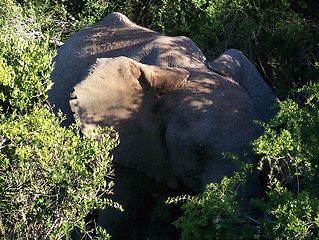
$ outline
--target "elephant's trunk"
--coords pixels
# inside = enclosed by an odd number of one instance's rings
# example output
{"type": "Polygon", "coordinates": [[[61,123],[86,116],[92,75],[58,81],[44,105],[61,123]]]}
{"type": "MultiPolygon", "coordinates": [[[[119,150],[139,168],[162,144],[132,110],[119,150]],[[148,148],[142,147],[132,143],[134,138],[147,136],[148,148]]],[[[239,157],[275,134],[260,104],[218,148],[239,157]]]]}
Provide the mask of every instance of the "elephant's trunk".
{"type": "MultiPolygon", "coordinates": [[[[237,156],[241,162],[249,163],[253,165],[252,169],[247,169],[245,174],[241,175],[245,178],[237,184],[235,184],[235,190],[237,194],[237,200],[241,211],[243,212],[253,220],[257,220],[261,216],[261,212],[259,208],[253,204],[253,199],[256,199],[262,196],[262,192],[256,168],[256,158],[253,152],[247,153],[246,151],[243,155],[242,150],[240,155],[237,150],[237,156]]],[[[225,176],[229,177],[233,176],[235,171],[241,171],[238,166],[233,160],[227,157],[223,157],[218,161],[213,161],[209,162],[201,177],[203,191],[207,184],[214,182],[221,182],[225,176]]]]}
{"type": "Polygon", "coordinates": [[[253,172],[248,173],[244,184],[238,188],[237,193],[237,199],[241,210],[248,215],[251,219],[251,220],[255,221],[262,216],[261,210],[254,204],[252,200],[256,199],[261,197],[262,195],[261,187],[259,181],[256,171],[251,171],[253,172]]]}

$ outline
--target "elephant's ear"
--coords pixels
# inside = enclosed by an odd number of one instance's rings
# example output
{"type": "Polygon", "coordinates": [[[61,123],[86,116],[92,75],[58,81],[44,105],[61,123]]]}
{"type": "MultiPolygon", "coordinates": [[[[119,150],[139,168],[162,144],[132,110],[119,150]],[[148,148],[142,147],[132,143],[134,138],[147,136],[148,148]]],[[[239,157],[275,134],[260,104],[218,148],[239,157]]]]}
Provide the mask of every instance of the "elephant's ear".
{"type": "Polygon", "coordinates": [[[208,67],[215,72],[232,79],[242,86],[247,91],[250,96],[255,107],[256,115],[256,119],[262,121],[267,122],[276,114],[277,110],[274,106],[276,98],[269,86],[265,83],[260,74],[256,68],[240,51],[233,49],[229,49],[213,61],[208,63],[208,67]]]}
{"type": "Polygon", "coordinates": [[[177,184],[176,180],[170,169],[166,151],[166,146],[161,133],[161,120],[159,112],[159,107],[158,98],[167,92],[178,88],[185,83],[189,75],[188,71],[177,68],[162,67],[145,65],[125,57],[120,57],[116,58],[105,58],[97,59],[96,63],[92,66],[88,74],[79,84],[74,87],[73,98],[70,102],[71,107],[76,116],[80,119],[82,132],[85,134],[90,130],[100,126],[114,126],[119,133],[121,144],[115,149],[115,153],[114,161],[124,166],[136,169],[154,178],[159,182],[166,183],[173,187],[177,184]]]}

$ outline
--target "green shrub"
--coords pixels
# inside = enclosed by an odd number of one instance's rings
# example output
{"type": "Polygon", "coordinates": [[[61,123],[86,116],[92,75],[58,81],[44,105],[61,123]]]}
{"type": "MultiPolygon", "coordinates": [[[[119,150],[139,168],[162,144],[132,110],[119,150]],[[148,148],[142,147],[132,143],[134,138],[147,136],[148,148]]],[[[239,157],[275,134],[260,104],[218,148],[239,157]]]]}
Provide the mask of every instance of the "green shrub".
{"type": "Polygon", "coordinates": [[[44,36],[41,29],[41,24],[37,20],[34,15],[28,13],[32,12],[25,11],[17,4],[16,4],[14,0],[4,0],[0,2],[0,22],[1,36],[9,35],[13,35],[17,37],[36,38],[40,38],[44,36]]]}
{"type": "Polygon", "coordinates": [[[41,31],[38,29],[39,25],[35,22],[34,17],[26,15],[22,9],[12,1],[5,0],[0,3],[0,17],[0,30],[2,34],[0,36],[0,112],[8,113],[17,112],[27,112],[34,104],[43,102],[46,98],[45,92],[50,86],[50,73],[53,68],[49,66],[54,52],[48,50],[48,42],[41,31]]]}
{"type": "Polygon", "coordinates": [[[299,104],[291,100],[286,100],[280,104],[280,112],[270,123],[265,125],[266,129],[265,134],[254,142],[256,152],[263,155],[260,164],[260,170],[268,169],[268,182],[266,194],[266,198],[258,203],[267,215],[267,219],[264,219],[263,226],[266,235],[276,239],[317,239],[319,235],[319,192],[318,188],[319,176],[319,162],[318,158],[319,154],[319,134],[318,130],[319,122],[319,83],[314,84],[310,84],[296,92],[305,100],[300,102],[299,104]]]}
{"type": "Polygon", "coordinates": [[[43,102],[47,97],[45,93],[50,86],[50,72],[53,68],[49,66],[53,53],[48,51],[48,41],[37,41],[32,39],[28,40],[22,37],[16,37],[12,35],[10,36],[0,36],[0,106],[0,111],[7,112],[14,112],[12,111],[24,112],[33,107],[35,103],[43,102]]]}
{"type": "Polygon", "coordinates": [[[251,218],[241,211],[237,201],[237,195],[235,190],[239,185],[244,184],[245,176],[252,167],[246,166],[241,168],[241,171],[236,172],[233,177],[224,177],[221,183],[212,183],[207,186],[205,192],[196,196],[192,196],[186,195],[168,199],[166,203],[173,204],[171,203],[185,202],[182,206],[184,213],[174,224],[181,230],[182,240],[187,240],[196,239],[207,240],[218,239],[222,240],[245,239],[255,239],[258,234],[259,229],[256,225],[256,220],[251,218]]]}
{"type": "Polygon", "coordinates": [[[61,0],[46,1],[48,0],[33,0],[29,1],[23,0],[17,0],[18,4],[23,8],[25,12],[30,13],[36,18],[38,23],[41,25],[41,29],[50,36],[52,41],[58,45],[69,38],[75,31],[92,24],[100,20],[109,13],[112,12],[113,6],[117,4],[111,1],[101,0],[61,0]]]}
{"type": "Polygon", "coordinates": [[[60,123],[50,111],[42,107],[34,107],[32,113],[21,115],[13,114],[9,117],[3,114],[0,119],[1,152],[0,157],[0,190],[1,194],[0,209],[0,233],[6,239],[60,239],[70,236],[72,229],[79,228],[85,233],[85,218],[90,210],[103,207],[108,205],[120,207],[108,200],[103,201],[98,197],[113,186],[111,180],[104,177],[111,177],[112,173],[111,166],[111,159],[108,153],[117,143],[117,138],[110,138],[109,134],[104,134],[100,141],[96,141],[93,137],[81,137],[77,127],[63,128],[59,126],[60,123]]]}
{"type": "MultiPolygon", "coordinates": [[[[60,127],[63,116],[56,117],[46,103],[46,92],[50,85],[49,75],[52,69],[51,62],[54,53],[50,49],[44,33],[37,31],[29,31],[29,22],[37,26],[37,22],[29,20],[34,18],[26,13],[12,1],[6,0],[0,3],[0,15],[7,18],[1,19],[0,54],[0,219],[0,239],[68,239],[75,230],[90,235],[93,230],[88,228],[85,219],[90,210],[105,207],[115,207],[122,210],[118,204],[107,199],[103,200],[99,197],[106,192],[110,191],[113,185],[111,178],[113,174],[109,152],[118,144],[118,135],[111,129],[97,129],[103,132],[101,139],[97,141],[92,137],[82,137],[79,128],[75,125],[66,128],[60,127]],[[15,13],[22,13],[21,17],[14,18],[15,13]]],[[[108,234],[104,231],[97,230],[105,238],[109,238],[108,234]]]]}

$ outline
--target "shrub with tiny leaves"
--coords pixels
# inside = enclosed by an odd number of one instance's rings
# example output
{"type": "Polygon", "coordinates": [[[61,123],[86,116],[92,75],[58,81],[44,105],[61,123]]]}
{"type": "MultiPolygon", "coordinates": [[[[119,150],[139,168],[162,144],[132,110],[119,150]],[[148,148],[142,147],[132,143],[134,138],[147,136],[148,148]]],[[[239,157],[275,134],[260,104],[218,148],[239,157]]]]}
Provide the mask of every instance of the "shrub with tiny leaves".
{"type": "Polygon", "coordinates": [[[99,141],[90,136],[81,136],[77,123],[66,128],[60,126],[63,116],[55,116],[46,102],[46,92],[50,85],[51,60],[54,52],[50,50],[47,37],[42,38],[27,32],[29,22],[24,15],[16,21],[12,14],[23,11],[12,1],[6,0],[0,3],[0,16],[6,15],[7,19],[1,19],[0,53],[0,239],[69,239],[75,230],[92,237],[92,233],[96,232],[100,234],[101,239],[109,239],[110,237],[105,230],[89,228],[85,220],[88,213],[93,209],[112,207],[123,210],[119,204],[100,197],[104,193],[111,191],[113,185],[112,181],[113,171],[111,167],[111,157],[109,153],[118,143],[118,136],[111,128],[97,129],[101,134],[99,141]],[[13,29],[26,29],[18,33],[13,29]],[[6,11],[13,8],[12,12],[6,11]]]}
{"type": "Polygon", "coordinates": [[[205,240],[218,239],[222,240],[245,239],[254,239],[254,237],[258,235],[259,228],[254,224],[252,224],[251,218],[241,210],[238,204],[236,190],[238,186],[245,183],[245,177],[249,170],[250,172],[252,167],[248,164],[242,164],[240,170],[231,177],[224,177],[220,183],[212,183],[208,185],[203,193],[195,196],[186,195],[168,199],[167,203],[172,204],[180,202],[184,202],[182,207],[184,213],[174,224],[182,230],[182,240],[200,239],[205,240]]]}
{"type": "Polygon", "coordinates": [[[265,134],[254,142],[256,152],[262,155],[259,167],[260,171],[267,170],[268,174],[268,181],[266,194],[266,198],[259,201],[260,206],[267,214],[267,219],[263,219],[263,226],[266,235],[274,239],[317,239],[319,235],[319,193],[318,189],[319,175],[319,162],[318,158],[319,154],[319,135],[318,131],[319,121],[319,83],[312,84],[310,83],[296,92],[303,100],[298,103],[292,100],[287,100],[280,103],[280,110],[278,114],[269,124],[265,124],[265,134]]]}

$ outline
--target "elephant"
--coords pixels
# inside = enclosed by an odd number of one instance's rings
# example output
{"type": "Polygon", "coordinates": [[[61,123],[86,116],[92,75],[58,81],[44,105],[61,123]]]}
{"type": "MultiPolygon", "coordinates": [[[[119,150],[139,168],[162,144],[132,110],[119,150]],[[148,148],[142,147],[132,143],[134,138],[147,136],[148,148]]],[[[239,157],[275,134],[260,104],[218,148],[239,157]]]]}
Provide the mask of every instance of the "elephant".
{"type": "MultiPolygon", "coordinates": [[[[207,184],[221,181],[224,176],[232,176],[239,167],[225,153],[234,153],[240,161],[256,166],[257,158],[252,149],[251,142],[260,136],[264,129],[254,121],[268,122],[276,113],[274,106],[276,97],[271,89],[265,82],[256,68],[239,50],[228,49],[213,61],[207,61],[203,53],[191,39],[183,36],[170,37],[137,25],[120,13],[111,13],[100,21],[77,32],[62,45],[54,59],[55,67],[51,74],[53,85],[48,92],[48,99],[56,112],[60,110],[67,116],[62,125],[68,125],[74,122],[77,117],[80,121],[80,129],[84,135],[98,126],[114,126],[120,137],[120,144],[112,151],[115,173],[113,194],[104,196],[118,202],[126,209],[122,212],[109,208],[97,211],[97,225],[107,229],[114,239],[150,239],[150,218],[158,197],[166,194],[187,193],[197,194],[203,192],[207,184]]],[[[256,170],[248,174],[245,184],[238,188],[238,199],[243,210],[253,217],[258,215],[258,210],[251,203],[252,199],[260,196],[261,190],[256,170]]]]}

